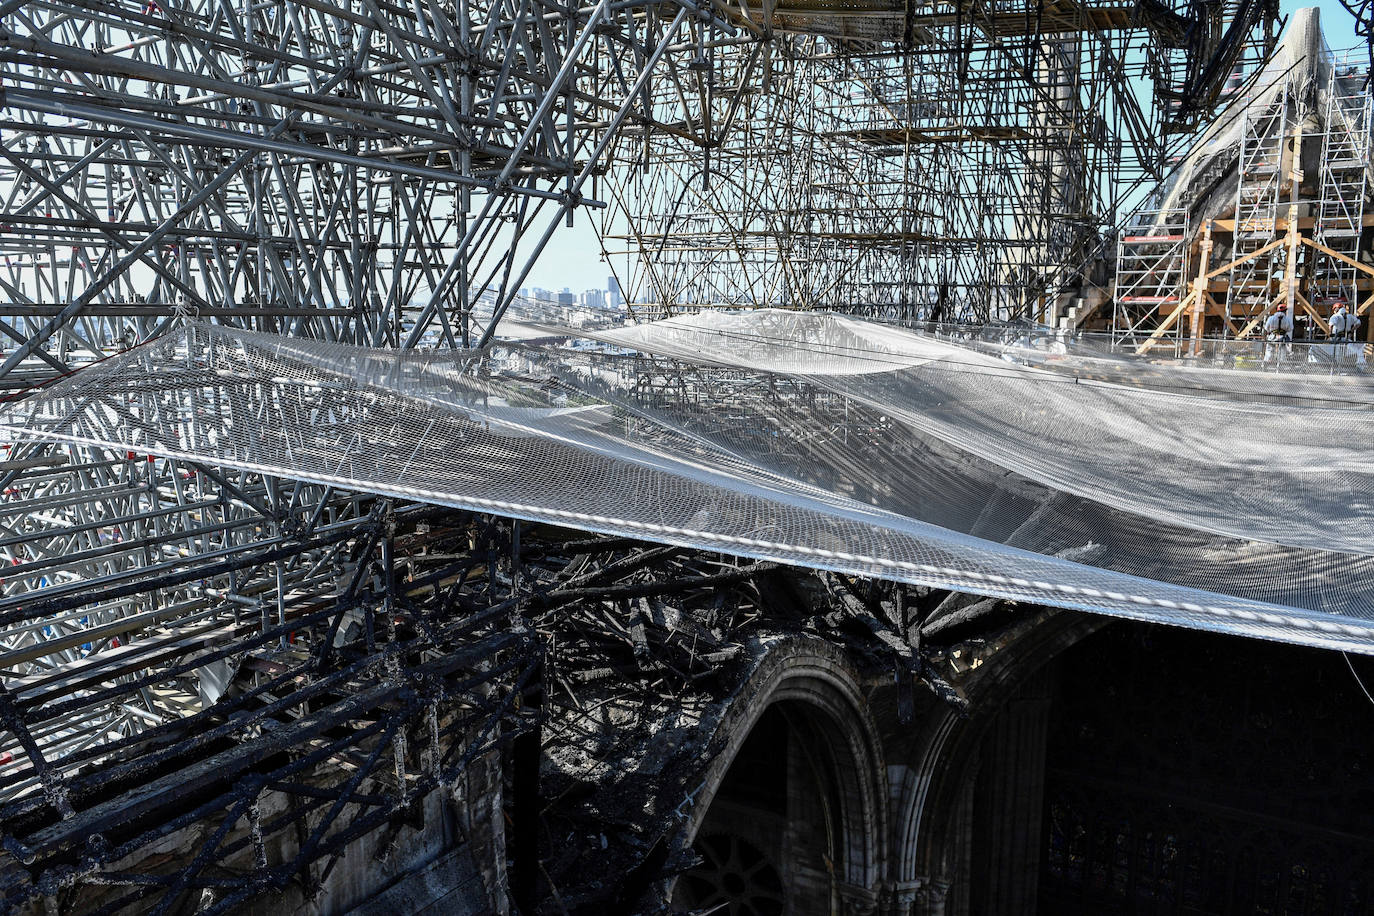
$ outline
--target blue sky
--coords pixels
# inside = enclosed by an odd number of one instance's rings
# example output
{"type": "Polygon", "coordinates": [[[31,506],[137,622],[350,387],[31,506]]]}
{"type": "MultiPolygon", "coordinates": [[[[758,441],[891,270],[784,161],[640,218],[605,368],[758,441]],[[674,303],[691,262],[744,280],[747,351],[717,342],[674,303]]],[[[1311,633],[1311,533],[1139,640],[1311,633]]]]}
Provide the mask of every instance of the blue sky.
{"type": "MultiPolygon", "coordinates": [[[[561,228],[553,238],[524,285],[530,287],[540,287],[556,291],[568,287],[577,292],[590,288],[605,288],[610,266],[601,260],[600,249],[593,227],[598,217],[579,212],[573,228],[561,228]]],[[[1354,47],[1357,42],[1354,32],[1354,18],[1335,0],[1322,0],[1316,4],[1322,11],[1321,17],[1328,46],[1335,50],[1354,47]]],[[[1282,0],[1282,12],[1286,15],[1299,8],[1313,4],[1282,0]]]]}
{"type": "MultiPolygon", "coordinates": [[[[1322,10],[1321,17],[1328,44],[1333,49],[1342,49],[1356,46],[1357,41],[1353,31],[1354,19],[1340,4],[1337,0],[1325,0],[1314,4],[1322,10]]],[[[1282,9],[1285,14],[1301,6],[1314,5],[1309,3],[1302,4],[1282,3],[1282,9]]]]}
{"type": "Polygon", "coordinates": [[[605,288],[607,278],[611,272],[608,264],[601,260],[600,247],[593,226],[599,219],[584,212],[577,212],[573,228],[562,226],[554,235],[523,286],[531,288],[540,287],[557,292],[566,286],[576,292],[591,288],[605,288]]]}

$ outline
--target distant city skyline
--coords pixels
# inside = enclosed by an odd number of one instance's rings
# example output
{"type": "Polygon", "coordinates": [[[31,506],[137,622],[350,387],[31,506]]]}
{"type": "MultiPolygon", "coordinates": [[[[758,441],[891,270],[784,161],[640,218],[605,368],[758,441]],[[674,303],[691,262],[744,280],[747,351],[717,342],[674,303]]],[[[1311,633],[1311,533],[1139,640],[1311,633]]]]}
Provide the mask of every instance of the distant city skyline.
{"type": "Polygon", "coordinates": [[[580,307],[596,309],[619,308],[623,303],[623,297],[613,276],[607,276],[602,287],[589,287],[579,292],[565,286],[557,290],[536,286],[524,286],[519,291],[520,296],[537,301],[555,303],[568,307],[580,307]]]}
{"type": "Polygon", "coordinates": [[[601,257],[601,245],[593,224],[594,217],[579,212],[572,228],[560,227],[522,285],[527,289],[541,288],[559,292],[565,287],[578,292],[588,289],[609,289],[606,278],[613,273],[610,264],[601,257]]]}

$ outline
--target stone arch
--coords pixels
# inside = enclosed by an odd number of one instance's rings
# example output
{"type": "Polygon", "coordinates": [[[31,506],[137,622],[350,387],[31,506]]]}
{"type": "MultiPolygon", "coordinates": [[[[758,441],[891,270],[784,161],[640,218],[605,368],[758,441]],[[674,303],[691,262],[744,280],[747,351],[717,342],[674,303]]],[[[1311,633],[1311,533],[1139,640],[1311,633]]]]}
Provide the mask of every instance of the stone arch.
{"type": "MultiPolygon", "coordinates": [[[[838,650],[817,640],[793,640],[772,647],[722,716],[712,759],[696,792],[691,815],[680,838],[683,847],[695,844],[711,865],[712,857],[745,856],[741,847],[765,844],[770,830],[786,830],[785,821],[824,829],[795,831],[802,834],[824,834],[823,851],[831,901],[854,913],[871,912],[877,905],[877,890],[886,858],[886,785],[879,738],[857,678],[838,650]],[[756,842],[738,828],[739,810],[731,821],[730,809],[740,807],[740,788],[755,789],[739,767],[777,767],[771,772],[756,773],[758,783],[774,777],[789,788],[787,799],[763,798],[749,817],[765,826],[764,840],[756,842]],[[737,836],[727,842],[712,838],[726,834],[737,836]],[[722,848],[714,850],[702,846],[714,842],[722,848]]],[[[792,850],[785,877],[791,902],[781,909],[737,910],[743,912],[809,913],[820,892],[814,885],[823,878],[804,866],[817,850],[792,850]]],[[[679,900],[690,891],[695,877],[688,875],[674,888],[679,900]]],[[[766,783],[759,794],[769,795],[766,783]]]]}
{"type": "Polygon", "coordinates": [[[923,733],[922,748],[916,759],[901,770],[900,782],[894,787],[892,882],[897,894],[895,913],[944,914],[950,878],[958,876],[960,848],[954,837],[965,831],[972,816],[969,771],[977,765],[976,755],[1011,698],[1029,696],[1029,703],[1040,698],[1033,686],[1051,661],[1076,644],[1114,621],[1107,617],[1049,610],[1018,631],[1015,638],[993,651],[962,683],[971,706],[966,718],[941,703],[917,726],[923,733]]]}

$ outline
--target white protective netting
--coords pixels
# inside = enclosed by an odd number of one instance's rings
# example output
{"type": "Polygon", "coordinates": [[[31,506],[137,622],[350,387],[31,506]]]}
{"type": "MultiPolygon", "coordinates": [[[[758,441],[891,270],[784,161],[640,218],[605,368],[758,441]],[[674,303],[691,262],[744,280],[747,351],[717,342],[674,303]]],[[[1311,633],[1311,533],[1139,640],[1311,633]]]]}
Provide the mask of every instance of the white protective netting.
{"type": "Polygon", "coordinates": [[[1362,449],[1374,420],[1367,389],[1353,385],[1337,401],[1284,397],[1272,379],[1231,371],[1180,395],[1159,366],[1132,385],[1088,378],[1072,359],[1035,365],[882,325],[838,316],[761,311],[742,315],[711,314],[596,332],[546,326],[567,340],[500,344],[483,352],[433,353],[372,350],[194,324],[72,376],[8,409],[2,420],[19,436],[112,446],[596,531],[1141,619],[1374,653],[1374,604],[1370,597],[1371,469],[1362,449]],[[1250,387],[1264,391],[1258,404],[1244,401],[1250,387]]]}
{"type": "Polygon", "coordinates": [[[767,311],[743,315],[700,315],[594,334],[599,339],[676,358],[806,377],[810,383],[887,414],[904,425],[1048,487],[1150,518],[1213,533],[1289,546],[1360,553],[1374,543],[1374,468],[1367,459],[1374,418],[1361,403],[1257,403],[1219,396],[1228,380],[1238,392],[1269,381],[1265,374],[1183,369],[1195,394],[1178,384],[1164,390],[1095,379],[1082,372],[1044,371],[1052,365],[1023,366],[969,348],[850,318],[817,314],[767,311]],[[805,368],[807,353],[814,353],[812,368],[805,368]]]}

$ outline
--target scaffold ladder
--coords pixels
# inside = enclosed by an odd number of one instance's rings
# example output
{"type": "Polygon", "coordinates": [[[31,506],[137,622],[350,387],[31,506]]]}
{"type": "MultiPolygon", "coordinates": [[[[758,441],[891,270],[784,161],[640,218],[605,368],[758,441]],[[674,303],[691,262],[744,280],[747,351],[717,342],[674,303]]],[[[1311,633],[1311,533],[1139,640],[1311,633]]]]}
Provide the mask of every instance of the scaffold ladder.
{"type": "Polygon", "coordinates": [[[1114,341],[1134,342],[1138,334],[1147,334],[1182,301],[1186,288],[1185,272],[1188,232],[1188,214],[1184,208],[1142,210],[1118,234],[1116,250],[1116,276],[1113,329],[1114,341]]]}
{"type": "Polygon", "coordinates": [[[1278,209],[1284,178],[1282,167],[1284,141],[1287,134],[1288,93],[1286,85],[1281,94],[1264,104],[1252,104],[1243,119],[1234,221],[1232,258],[1238,262],[1230,272],[1226,309],[1228,325],[1242,325],[1264,312],[1273,296],[1275,273],[1280,266],[1281,251],[1260,252],[1276,238],[1278,209]]]}
{"type": "MultiPolygon", "coordinates": [[[[1370,102],[1368,74],[1355,67],[1337,64],[1332,67],[1328,84],[1320,172],[1320,191],[1313,236],[1326,248],[1354,260],[1358,259],[1368,185],[1370,130],[1370,102]]],[[[1315,254],[1308,292],[1313,306],[1326,315],[1336,300],[1358,301],[1357,278],[1360,272],[1352,265],[1319,250],[1315,254]]]]}

